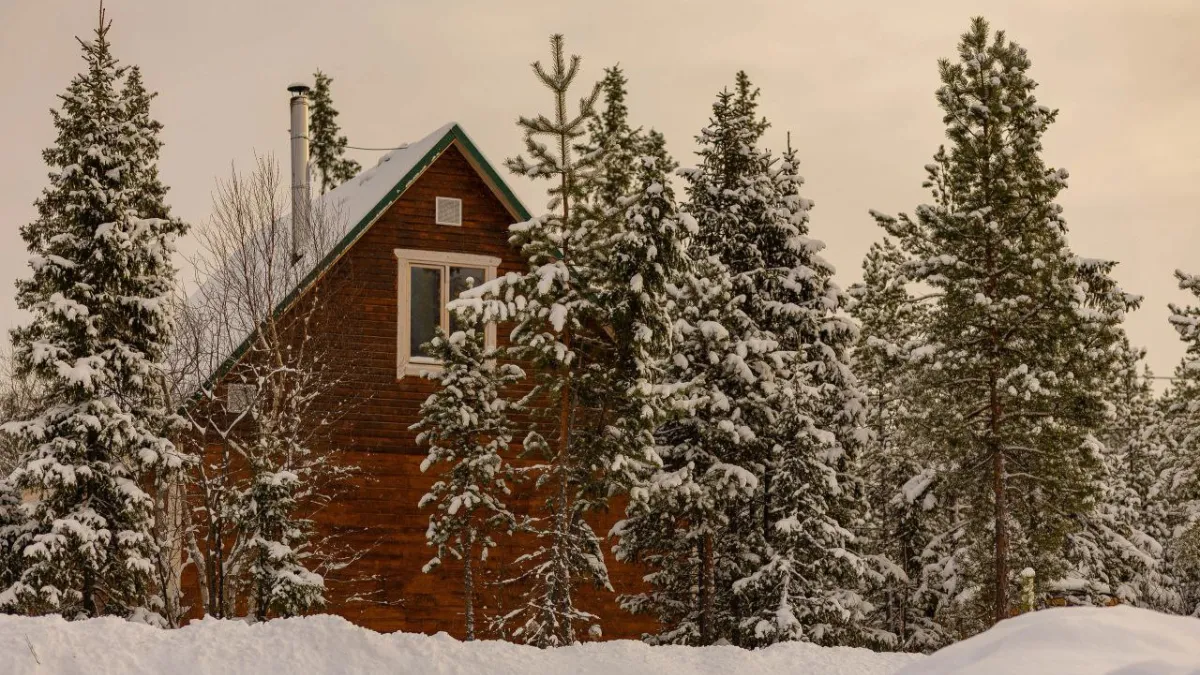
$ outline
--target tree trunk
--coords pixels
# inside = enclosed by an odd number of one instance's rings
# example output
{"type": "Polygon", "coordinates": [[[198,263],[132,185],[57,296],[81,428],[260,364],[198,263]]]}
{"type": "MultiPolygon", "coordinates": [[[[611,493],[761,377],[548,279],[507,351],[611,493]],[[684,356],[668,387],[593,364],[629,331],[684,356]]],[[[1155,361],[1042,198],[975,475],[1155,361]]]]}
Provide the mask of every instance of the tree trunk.
{"type": "Polygon", "coordinates": [[[466,632],[465,641],[473,641],[475,637],[474,602],[473,561],[475,536],[475,531],[472,526],[467,532],[466,551],[464,557],[464,597],[466,632]]]}
{"type": "Polygon", "coordinates": [[[713,587],[715,580],[714,565],[713,542],[711,534],[707,534],[700,545],[701,552],[700,561],[700,582],[699,586],[700,596],[700,641],[702,645],[708,645],[714,643],[714,614],[715,596],[713,587]]]}
{"type": "Polygon", "coordinates": [[[94,618],[100,615],[96,597],[95,577],[91,569],[85,569],[83,575],[83,580],[81,594],[81,598],[84,611],[89,618],[94,618]]]}
{"type": "Polygon", "coordinates": [[[1009,612],[1008,589],[1008,562],[1009,544],[1007,526],[1007,504],[1005,468],[1005,459],[997,435],[999,423],[999,403],[996,380],[992,377],[991,396],[990,442],[992,453],[992,484],[994,499],[994,620],[998,622],[1008,618],[1009,612]]]}
{"type": "Polygon", "coordinates": [[[772,472],[769,465],[764,469],[763,484],[762,513],[762,524],[764,541],[769,543],[771,539],[770,512],[770,492],[772,472]]]}
{"type": "MultiPolygon", "coordinates": [[[[560,397],[559,424],[559,447],[557,463],[559,474],[559,512],[557,516],[558,535],[556,543],[559,549],[558,555],[568,555],[564,549],[569,545],[571,516],[569,502],[571,414],[572,374],[570,366],[563,364],[562,368],[564,380],[560,397]]],[[[570,572],[564,560],[557,567],[558,583],[557,604],[560,645],[570,645],[576,643],[571,619],[570,572]]],[[[568,228],[570,221],[570,170],[567,164],[570,152],[564,135],[560,140],[564,168],[561,183],[562,187],[563,229],[568,228]]],[[[565,351],[570,353],[572,338],[571,328],[569,323],[563,326],[562,341],[565,351]]],[[[570,261],[570,241],[565,239],[562,244],[562,264],[569,269],[570,261]]],[[[559,120],[563,122],[564,99],[560,93],[559,120]]]]}

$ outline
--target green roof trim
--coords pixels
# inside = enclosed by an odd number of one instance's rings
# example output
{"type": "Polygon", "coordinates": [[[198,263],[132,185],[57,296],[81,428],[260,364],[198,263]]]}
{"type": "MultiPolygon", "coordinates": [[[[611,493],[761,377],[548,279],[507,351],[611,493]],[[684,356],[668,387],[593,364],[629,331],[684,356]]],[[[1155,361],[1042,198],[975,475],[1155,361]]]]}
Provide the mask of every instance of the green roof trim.
{"type": "MultiPolygon", "coordinates": [[[[532,216],[459,125],[455,122],[437,142],[387,193],[320,261],[275,307],[271,316],[279,317],[322,275],[326,272],[389,207],[396,202],[419,177],[454,143],[458,142],[475,168],[482,170],[485,179],[498,194],[501,201],[521,220],[530,220],[532,216]]],[[[257,329],[244,339],[239,346],[193,395],[193,400],[204,391],[210,389],[220,380],[227,375],[246,353],[257,334],[257,329]]]]}

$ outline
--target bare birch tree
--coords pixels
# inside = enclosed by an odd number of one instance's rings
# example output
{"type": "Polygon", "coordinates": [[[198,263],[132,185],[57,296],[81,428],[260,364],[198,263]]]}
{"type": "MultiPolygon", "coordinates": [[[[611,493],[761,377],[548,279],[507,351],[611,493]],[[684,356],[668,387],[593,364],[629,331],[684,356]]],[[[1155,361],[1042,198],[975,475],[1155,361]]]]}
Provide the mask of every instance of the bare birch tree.
{"type": "Polygon", "coordinates": [[[212,220],[196,232],[202,250],[193,262],[199,287],[179,306],[179,345],[171,386],[190,428],[185,444],[195,462],[186,487],[186,507],[180,515],[185,561],[196,567],[200,598],[206,614],[223,617],[244,613],[257,619],[300,614],[323,606],[326,596],[325,575],[344,567],[361,555],[341,547],[335,536],[315,526],[313,516],[343,489],[356,470],[343,460],[331,432],[352,403],[338,391],[348,372],[347,364],[335,363],[330,328],[338,323],[338,311],[328,300],[335,282],[327,278],[303,288],[316,264],[343,230],[335,212],[314,201],[305,227],[294,228],[287,213],[288,190],[271,158],[260,158],[250,174],[234,172],[216,188],[212,220]]]}

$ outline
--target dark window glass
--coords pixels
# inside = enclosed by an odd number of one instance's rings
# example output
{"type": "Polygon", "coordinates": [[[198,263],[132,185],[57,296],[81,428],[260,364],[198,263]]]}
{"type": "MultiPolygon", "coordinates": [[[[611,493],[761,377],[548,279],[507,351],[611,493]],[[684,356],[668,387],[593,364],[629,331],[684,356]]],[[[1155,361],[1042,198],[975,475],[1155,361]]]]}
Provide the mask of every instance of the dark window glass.
{"type": "MultiPolygon", "coordinates": [[[[461,267],[450,267],[449,284],[449,296],[451,300],[456,299],[460,293],[473,286],[478,286],[484,282],[484,269],[461,267]],[[473,280],[474,284],[469,284],[468,280],[473,280]]],[[[452,312],[450,319],[450,333],[460,329],[452,312]]]]}
{"type": "Polygon", "coordinates": [[[441,269],[412,266],[411,270],[410,289],[410,356],[426,356],[423,346],[434,337],[436,328],[440,325],[442,300],[441,295],[441,269]]]}

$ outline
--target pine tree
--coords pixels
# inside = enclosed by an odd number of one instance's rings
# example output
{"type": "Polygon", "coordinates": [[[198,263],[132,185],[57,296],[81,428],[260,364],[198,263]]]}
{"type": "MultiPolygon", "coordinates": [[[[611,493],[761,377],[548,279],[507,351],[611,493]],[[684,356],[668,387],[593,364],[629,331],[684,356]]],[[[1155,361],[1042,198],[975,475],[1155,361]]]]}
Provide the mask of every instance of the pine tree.
{"type": "Polygon", "coordinates": [[[320,180],[320,193],[323,194],[357,175],[361,170],[361,165],[357,162],[344,157],[348,141],[345,135],[339,135],[340,128],[336,121],[339,112],[333,107],[330,88],[333,79],[318,69],[314,75],[315,85],[311,97],[310,128],[310,146],[313,164],[320,180]]]}
{"type": "Polygon", "coordinates": [[[905,275],[932,288],[927,335],[913,353],[920,361],[922,425],[930,455],[958,496],[966,533],[959,556],[970,563],[965,599],[974,603],[978,628],[1010,615],[1016,570],[1032,567],[1040,585],[1060,579],[1065,572],[1062,552],[1066,536],[1079,527],[1076,515],[1088,512],[1095,500],[1100,468],[1088,436],[1104,420],[1103,381],[1111,366],[1119,322],[1138,299],[1120,292],[1109,276],[1113,263],[1078,258],[1068,250],[1061,207],[1053,201],[1066,184],[1067,172],[1048,168],[1041,159],[1041,137],[1057,115],[1036,101],[1027,53],[998,32],[992,37],[986,20],[975,19],[959,45],[960,62],[941,61],[939,98],[951,147],[939,151],[927,169],[935,203],[919,207],[915,218],[875,216],[913,260],[904,266],[905,275]]]}
{"type": "Polygon", "coordinates": [[[599,93],[598,86],[581,99],[577,113],[568,114],[567,95],[579,71],[580,57],[564,58],[562,35],[552,36],[549,70],[538,61],[532,66],[538,79],[554,96],[554,113],[521,119],[527,155],[507,160],[507,166],[516,174],[551,180],[549,214],[510,226],[510,241],[519,248],[530,269],[525,274],[511,274],[466,292],[453,307],[471,304],[484,322],[516,320],[504,357],[530,365],[535,390],[530,395],[546,403],[536,409],[536,422],[523,439],[525,453],[543,460],[523,473],[536,475],[536,486],[546,494],[544,514],[526,523],[540,545],[515,561],[524,570],[512,581],[524,587],[524,604],[497,621],[516,638],[542,647],[576,643],[580,626],[597,635],[596,617],[575,605],[574,590],[585,581],[611,591],[600,538],[586,521],[587,513],[606,505],[610,466],[635,471],[642,449],[623,447],[604,431],[613,378],[603,356],[593,360],[592,353],[609,351],[612,341],[603,334],[609,325],[607,313],[597,303],[596,287],[606,236],[597,220],[588,216],[583,206],[594,184],[598,154],[580,155],[578,150],[599,93]],[[612,455],[628,453],[627,462],[612,455]]]}
{"type": "Polygon", "coordinates": [[[153,164],[160,146],[140,78],[113,58],[108,38],[109,26],[102,9],[94,40],[81,42],[86,68],[61,95],[62,109],[53,111],[57,143],[43,153],[52,181],[37,203],[38,219],[20,230],[30,252],[32,277],[18,281],[18,305],[33,314],[30,324],[12,331],[19,374],[33,374],[46,382],[47,404],[36,416],[4,425],[22,446],[21,460],[11,479],[16,490],[37,494],[23,526],[26,542],[14,581],[0,592],[0,606],[28,613],[59,613],[69,617],[109,614],[151,618],[159,611],[152,598],[152,566],[159,546],[153,527],[153,499],[144,489],[149,471],[178,470],[180,459],[168,437],[174,419],[162,408],[160,380],[170,328],[166,302],[173,287],[172,242],[186,227],[169,218],[153,164]]]}
{"type": "Polygon", "coordinates": [[[509,405],[501,390],[526,376],[516,365],[499,363],[493,350],[484,349],[484,331],[468,316],[460,315],[463,328],[449,335],[438,334],[430,344],[428,353],[443,364],[443,372],[430,374],[441,387],[422,404],[421,421],[412,428],[419,430],[417,442],[429,444],[429,453],[421,466],[423,473],[437,467],[440,477],[421,500],[422,508],[433,504],[438,512],[430,516],[426,539],[438,552],[423,569],[427,573],[450,557],[462,561],[467,640],[475,640],[475,561],[487,562],[489,550],[496,546],[494,532],[512,532],[518,519],[505,502],[511,493],[508,480],[512,470],[504,457],[512,440],[509,405]]]}

